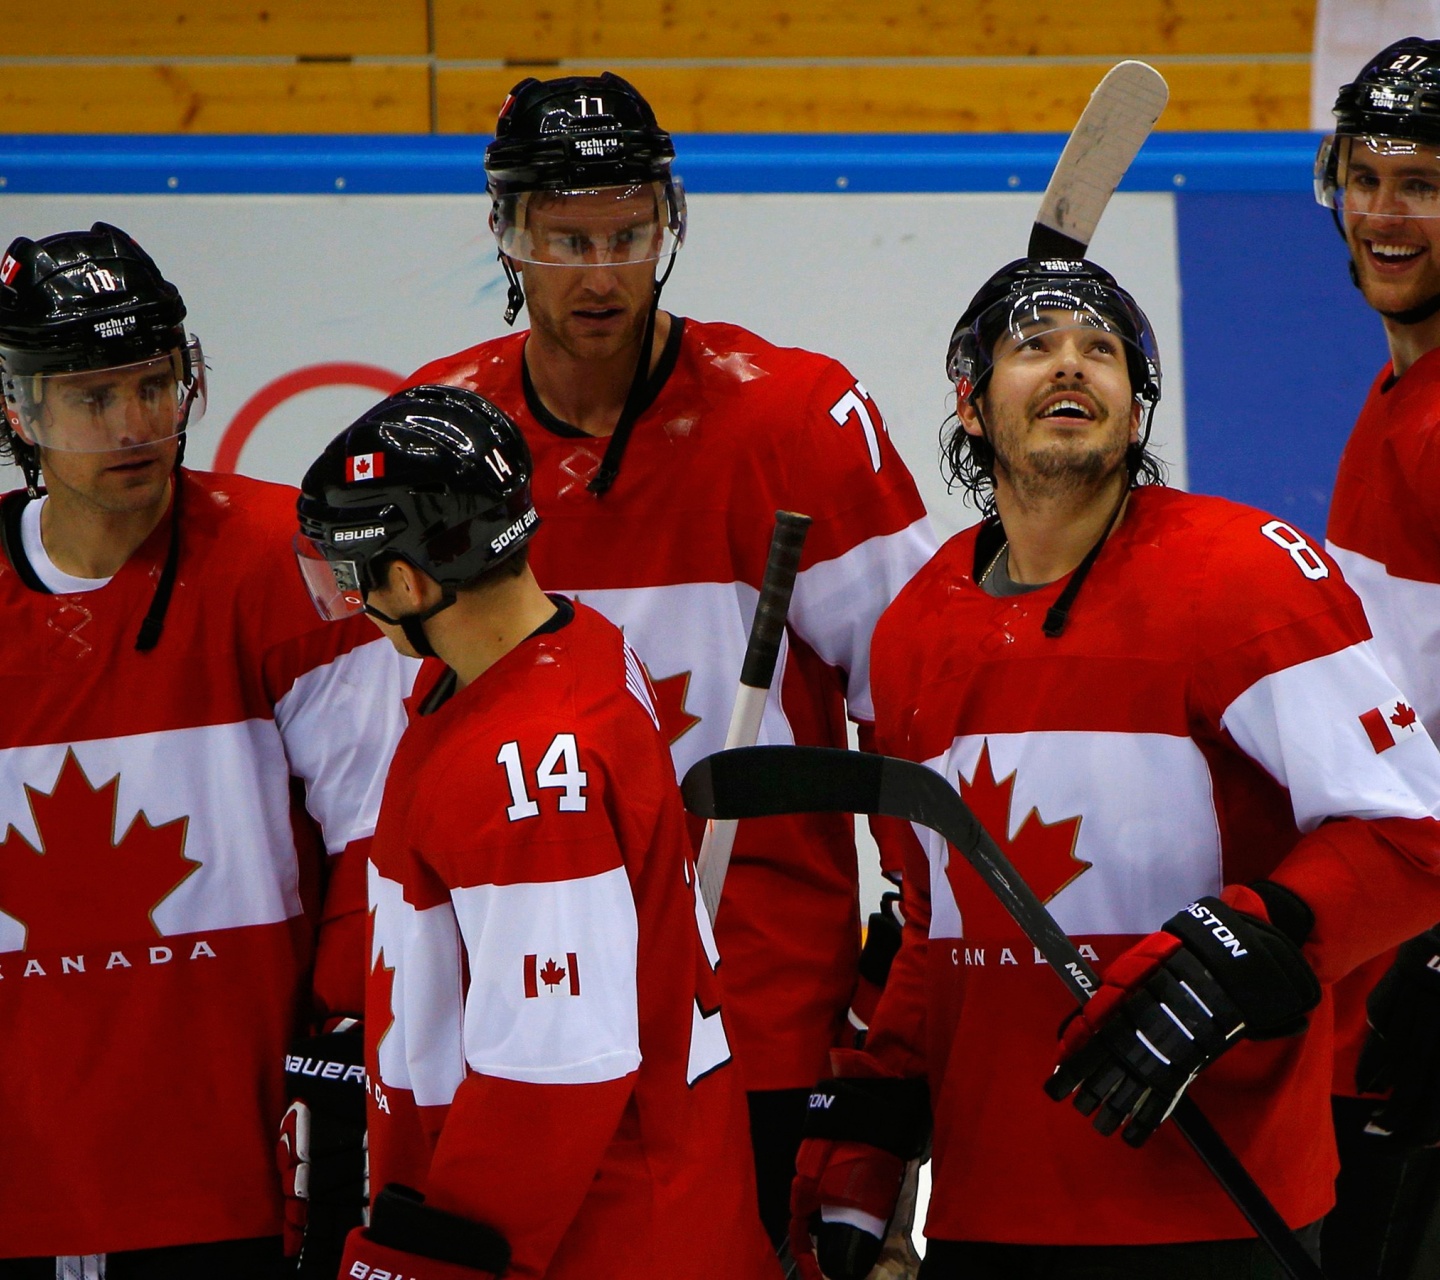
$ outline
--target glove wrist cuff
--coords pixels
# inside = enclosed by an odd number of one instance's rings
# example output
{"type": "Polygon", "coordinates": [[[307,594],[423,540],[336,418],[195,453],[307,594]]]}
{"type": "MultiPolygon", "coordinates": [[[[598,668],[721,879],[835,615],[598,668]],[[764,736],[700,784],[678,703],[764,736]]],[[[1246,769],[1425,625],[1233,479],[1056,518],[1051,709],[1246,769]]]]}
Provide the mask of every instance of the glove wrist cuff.
{"type": "Polygon", "coordinates": [[[862,1143],[893,1154],[903,1160],[915,1159],[922,1152],[929,1130],[929,1089],[924,1079],[834,1079],[823,1081],[810,1093],[804,1137],[862,1143]]]}

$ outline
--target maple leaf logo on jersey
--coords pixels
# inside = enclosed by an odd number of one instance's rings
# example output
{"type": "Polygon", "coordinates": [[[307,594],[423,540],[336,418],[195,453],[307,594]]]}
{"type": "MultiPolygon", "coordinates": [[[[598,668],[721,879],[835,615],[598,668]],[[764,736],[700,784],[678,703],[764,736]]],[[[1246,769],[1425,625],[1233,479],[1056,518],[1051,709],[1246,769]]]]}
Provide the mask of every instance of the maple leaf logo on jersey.
{"type": "Polygon", "coordinates": [[[656,710],[660,723],[661,730],[669,744],[673,744],[693,727],[701,721],[701,717],[694,715],[686,710],[685,703],[688,694],[692,672],[683,672],[657,680],[646,666],[646,674],[655,696],[656,710]]]}
{"type": "Polygon", "coordinates": [[[523,972],[524,994],[527,999],[537,998],[541,995],[540,984],[544,984],[544,994],[565,994],[576,996],[580,995],[580,979],[578,959],[576,952],[566,952],[565,956],[566,966],[559,965],[553,957],[548,957],[543,966],[539,966],[537,954],[524,955],[523,972]],[[560,984],[568,978],[567,986],[562,990],[560,984]]]}
{"type": "MultiPolygon", "coordinates": [[[[385,964],[383,945],[376,955],[370,973],[366,991],[366,1005],[370,1019],[375,1019],[376,1011],[383,1010],[383,1024],[374,1040],[374,1053],[378,1056],[378,1049],[394,1026],[393,991],[395,968],[385,964]]],[[[367,1053],[367,1067],[373,1079],[379,1080],[378,1062],[371,1062],[367,1053]]],[[[372,909],[370,913],[372,937],[376,912],[372,909]]]]}
{"type": "Polygon", "coordinates": [[[26,927],[25,951],[65,951],[160,934],[153,913],[201,864],[184,856],[188,817],[153,826],[140,811],[119,841],[114,839],[119,775],[98,787],[92,786],[72,751],[68,750],[53,789],[48,795],[26,785],[25,790],[42,843],[38,850],[11,825],[0,844],[0,909],[26,927]]]}
{"type": "MultiPolygon", "coordinates": [[[[1042,902],[1048,902],[1093,865],[1074,856],[1082,818],[1077,816],[1046,823],[1033,807],[1012,838],[1008,837],[1015,772],[996,782],[986,740],[982,748],[973,779],[960,778],[960,795],[1042,902]]],[[[964,936],[969,939],[1024,935],[966,860],[953,853],[948,860],[946,873],[961,911],[964,936]]]]}

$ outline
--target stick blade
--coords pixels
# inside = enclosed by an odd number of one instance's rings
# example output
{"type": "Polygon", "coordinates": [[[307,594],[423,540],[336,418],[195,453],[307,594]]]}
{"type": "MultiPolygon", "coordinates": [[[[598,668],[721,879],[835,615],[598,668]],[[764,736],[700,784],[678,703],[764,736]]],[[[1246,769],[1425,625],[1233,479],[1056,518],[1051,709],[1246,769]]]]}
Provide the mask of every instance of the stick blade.
{"type": "Polygon", "coordinates": [[[705,818],[725,820],[772,816],[801,812],[877,813],[882,779],[882,756],[835,748],[801,748],[786,746],[758,746],[727,750],[707,756],[689,768],[680,786],[687,810],[705,818]]]}
{"type": "Polygon", "coordinates": [[[1031,236],[1029,257],[1083,258],[1107,203],[1168,102],[1168,85],[1158,71],[1142,61],[1126,60],[1111,69],[1096,88],[1063,150],[1044,196],[1031,236]]]}

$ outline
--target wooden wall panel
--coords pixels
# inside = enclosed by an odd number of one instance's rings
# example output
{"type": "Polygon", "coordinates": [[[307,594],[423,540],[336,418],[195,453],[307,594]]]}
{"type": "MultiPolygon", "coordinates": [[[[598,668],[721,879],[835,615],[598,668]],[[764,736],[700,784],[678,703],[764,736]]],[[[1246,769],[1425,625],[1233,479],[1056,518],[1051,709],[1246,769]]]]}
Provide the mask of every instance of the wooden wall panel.
{"type": "MultiPolygon", "coordinates": [[[[958,68],[930,67],[818,66],[798,68],[608,66],[634,82],[652,104],[662,125],[675,132],[810,132],[1069,131],[1110,62],[1059,66],[1011,64],[958,68]]],[[[1309,68],[1302,63],[1189,63],[1162,67],[1171,89],[1170,104],[1157,127],[1170,130],[1305,129],[1308,121],[1309,68]]],[[[437,74],[437,121],[440,132],[490,133],[505,92],[526,73],[543,78],[562,73],[551,67],[484,69],[442,69],[437,74]]],[[[602,69],[599,65],[575,69],[580,74],[602,69]]]]}
{"type": "Polygon", "coordinates": [[[988,57],[1304,53],[1311,48],[1315,0],[1096,0],[1088,4],[1062,0],[860,0],[552,0],[536,6],[508,0],[434,0],[435,53],[440,57],[540,62],[557,59],[952,56],[988,57]]]}
{"type": "MultiPolygon", "coordinates": [[[[14,25],[7,54],[64,56],[311,55],[424,55],[428,52],[427,0],[144,0],[62,0],[42,7],[44,17],[14,25]]],[[[23,0],[8,0],[18,11],[23,0]]]]}
{"type": "Polygon", "coordinates": [[[290,65],[6,66],[0,77],[0,117],[7,132],[355,133],[428,132],[430,125],[428,69],[422,64],[397,66],[303,63],[290,65]]]}

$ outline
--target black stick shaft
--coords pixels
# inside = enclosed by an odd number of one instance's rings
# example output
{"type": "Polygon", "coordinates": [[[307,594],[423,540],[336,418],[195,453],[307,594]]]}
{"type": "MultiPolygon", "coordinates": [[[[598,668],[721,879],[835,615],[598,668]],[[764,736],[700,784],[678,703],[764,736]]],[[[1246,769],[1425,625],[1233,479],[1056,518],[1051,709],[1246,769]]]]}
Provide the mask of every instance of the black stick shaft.
{"type": "MultiPolygon", "coordinates": [[[[802,747],[754,747],[714,754],[691,767],[681,785],[687,807],[701,816],[735,818],[801,812],[848,812],[890,816],[935,830],[971,865],[1077,999],[1085,1002],[1099,986],[1098,976],[948,781],[928,767],[910,761],[837,749],[802,747]]],[[[1292,1280],[1323,1280],[1322,1273],[1265,1194],[1191,1098],[1183,1096],[1170,1118],[1292,1280]]]]}
{"type": "Polygon", "coordinates": [[[740,678],[741,683],[753,688],[768,689],[772,681],[805,539],[811,522],[810,516],[788,511],[778,511],[765,571],[740,678]]]}

